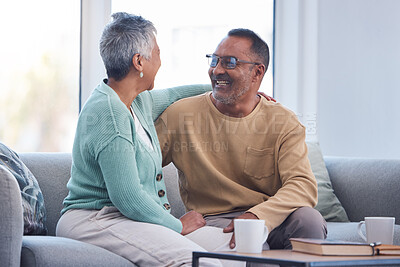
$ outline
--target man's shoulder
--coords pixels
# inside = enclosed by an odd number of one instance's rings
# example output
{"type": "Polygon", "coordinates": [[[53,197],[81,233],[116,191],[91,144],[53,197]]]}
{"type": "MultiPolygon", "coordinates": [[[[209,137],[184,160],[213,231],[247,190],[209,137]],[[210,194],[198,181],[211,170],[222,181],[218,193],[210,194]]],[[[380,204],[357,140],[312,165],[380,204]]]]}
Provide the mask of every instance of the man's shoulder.
{"type": "Polygon", "coordinates": [[[268,101],[267,99],[263,99],[263,100],[261,103],[261,112],[267,112],[271,114],[279,115],[283,118],[287,117],[285,118],[287,119],[289,117],[297,120],[297,115],[291,110],[280,103],[278,102],[268,101]]]}
{"type": "Polygon", "coordinates": [[[284,129],[289,130],[293,129],[297,127],[303,128],[304,127],[300,121],[297,115],[291,110],[280,103],[272,102],[274,101],[269,101],[265,99],[261,104],[261,108],[260,108],[259,112],[263,114],[267,114],[268,120],[271,123],[275,124],[275,128],[278,125],[281,130],[284,131],[284,129]]]}

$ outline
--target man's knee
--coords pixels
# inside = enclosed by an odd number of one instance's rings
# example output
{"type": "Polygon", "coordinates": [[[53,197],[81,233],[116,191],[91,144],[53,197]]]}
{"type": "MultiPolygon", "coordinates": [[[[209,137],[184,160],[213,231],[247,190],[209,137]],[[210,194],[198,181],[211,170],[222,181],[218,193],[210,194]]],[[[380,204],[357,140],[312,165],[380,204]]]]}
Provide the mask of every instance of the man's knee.
{"type": "Polygon", "coordinates": [[[326,222],[320,213],[316,210],[312,208],[308,207],[301,207],[292,213],[289,218],[293,223],[296,229],[292,229],[294,234],[292,237],[316,238],[322,239],[326,238],[327,234],[327,227],[326,222]]]}

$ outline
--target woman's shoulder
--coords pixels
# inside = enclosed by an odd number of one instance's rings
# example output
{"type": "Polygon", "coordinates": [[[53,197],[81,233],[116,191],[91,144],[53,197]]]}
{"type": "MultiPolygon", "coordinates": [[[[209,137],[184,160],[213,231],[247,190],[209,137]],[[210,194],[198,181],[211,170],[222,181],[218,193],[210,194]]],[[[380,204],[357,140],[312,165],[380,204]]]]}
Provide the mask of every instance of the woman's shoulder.
{"type": "Polygon", "coordinates": [[[95,89],[83,108],[79,116],[78,125],[78,130],[83,131],[87,134],[91,134],[101,136],[104,138],[112,138],[118,135],[129,137],[131,133],[131,116],[129,111],[123,103],[118,98],[95,89]]]}

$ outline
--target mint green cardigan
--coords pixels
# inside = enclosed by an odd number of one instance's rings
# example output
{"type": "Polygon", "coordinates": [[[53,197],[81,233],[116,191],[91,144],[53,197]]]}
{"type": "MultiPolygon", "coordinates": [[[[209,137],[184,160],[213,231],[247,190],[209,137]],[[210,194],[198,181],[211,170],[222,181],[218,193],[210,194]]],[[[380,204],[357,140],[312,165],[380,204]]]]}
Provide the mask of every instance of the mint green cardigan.
{"type": "Polygon", "coordinates": [[[93,209],[98,210],[106,206],[115,206],[125,216],[133,220],[161,225],[180,233],[183,229],[180,220],[171,215],[168,202],[164,180],[162,176],[162,157],[156,131],[153,123],[163,111],[171,104],[179,99],[203,93],[210,90],[210,86],[204,85],[198,85],[184,86],[161,90],[145,91],[138,95],[132,103],[132,107],[140,122],[148,134],[155,150],[149,148],[136,133],[133,118],[128,110],[114,90],[103,81],[93,92],[82,109],[78,121],[72,154],[72,160],[71,177],[67,185],[69,193],[64,202],[63,213],[70,209],[93,209]]]}

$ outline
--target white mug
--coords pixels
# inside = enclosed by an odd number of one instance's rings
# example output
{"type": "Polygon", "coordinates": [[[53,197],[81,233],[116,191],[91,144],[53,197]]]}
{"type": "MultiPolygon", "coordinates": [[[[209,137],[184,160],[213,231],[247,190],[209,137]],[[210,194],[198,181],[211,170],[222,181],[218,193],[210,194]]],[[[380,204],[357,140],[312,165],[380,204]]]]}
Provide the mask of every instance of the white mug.
{"type": "Polygon", "coordinates": [[[265,225],[265,221],[256,219],[234,219],[234,229],[236,248],[236,252],[249,253],[261,253],[264,242],[267,240],[268,234],[268,229],[265,225]]]}
{"type": "Polygon", "coordinates": [[[395,221],[395,217],[365,217],[363,222],[362,220],[358,225],[358,233],[362,239],[368,243],[380,242],[383,244],[393,244],[394,227],[395,221]],[[365,224],[366,232],[366,236],[362,233],[361,228],[363,224],[365,224]]]}

